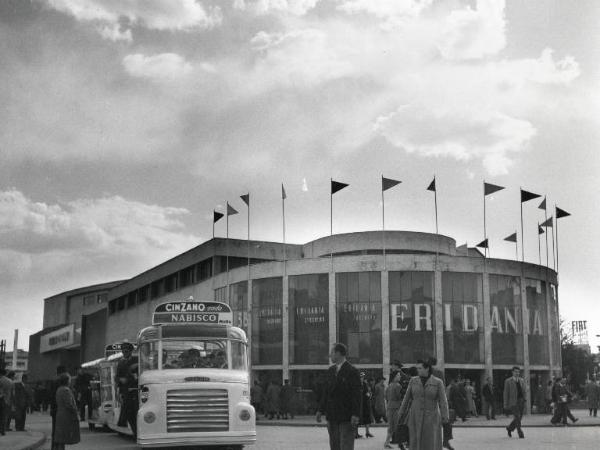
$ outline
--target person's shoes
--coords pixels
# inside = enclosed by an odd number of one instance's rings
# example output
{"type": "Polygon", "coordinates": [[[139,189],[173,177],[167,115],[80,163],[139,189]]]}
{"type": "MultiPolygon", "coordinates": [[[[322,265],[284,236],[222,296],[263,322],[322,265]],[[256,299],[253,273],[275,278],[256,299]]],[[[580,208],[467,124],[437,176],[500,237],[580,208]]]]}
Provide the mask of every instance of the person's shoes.
{"type": "Polygon", "coordinates": [[[522,431],[518,431],[518,435],[520,439],[523,439],[525,437],[523,432],[522,431]]]}
{"type": "Polygon", "coordinates": [[[358,439],[363,437],[363,436],[357,433],[355,435],[355,439],[358,439]]]}
{"type": "Polygon", "coordinates": [[[374,437],[374,435],[373,435],[369,432],[367,432],[366,435],[367,439],[368,438],[374,437]]]}
{"type": "Polygon", "coordinates": [[[580,419],[576,418],[575,418],[571,421],[574,423],[575,423],[580,419]]]}
{"type": "Polygon", "coordinates": [[[389,443],[385,443],[384,446],[384,448],[389,449],[393,448],[389,443]]]}
{"type": "Polygon", "coordinates": [[[510,430],[507,426],[506,428],[508,435],[508,437],[512,437],[512,430],[510,430]]]}
{"type": "Polygon", "coordinates": [[[454,448],[450,445],[449,441],[444,441],[443,444],[443,448],[445,448],[449,450],[454,450],[454,448]]]}

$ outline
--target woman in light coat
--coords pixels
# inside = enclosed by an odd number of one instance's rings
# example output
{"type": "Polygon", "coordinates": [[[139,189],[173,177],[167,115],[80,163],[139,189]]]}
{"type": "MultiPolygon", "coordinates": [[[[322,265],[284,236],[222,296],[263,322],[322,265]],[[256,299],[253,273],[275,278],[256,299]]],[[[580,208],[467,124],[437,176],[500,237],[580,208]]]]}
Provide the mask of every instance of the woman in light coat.
{"type": "Polygon", "coordinates": [[[432,368],[429,362],[418,360],[417,365],[418,376],[411,379],[399,412],[400,416],[409,408],[408,422],[410,450],[442,450],[442,424],[449,421],[449,410],[443,381],[432,375],[432,368]]]}
{"type": "Polygon", "coordinates": [[[80,442],[80,426],[78,412],[73,393],[69,387],[70,377],[66,372],[59,375],[58,382],[59,387],[56,392],[56,402],[57,406],[55,432],[53,439],[53,447],[57,450],[64,450],[66,444],[75,444],[80,442]]]}

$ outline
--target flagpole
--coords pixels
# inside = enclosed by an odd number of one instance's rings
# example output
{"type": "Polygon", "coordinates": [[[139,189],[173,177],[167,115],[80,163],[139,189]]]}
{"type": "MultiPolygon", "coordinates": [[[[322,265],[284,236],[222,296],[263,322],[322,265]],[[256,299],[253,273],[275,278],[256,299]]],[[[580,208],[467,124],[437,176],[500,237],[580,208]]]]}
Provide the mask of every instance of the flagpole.
{"type": "Polygon", "coordinates": [[[552,241],[553,259],[553,270],[555,270],[556,272],[557,264],[556,266],[555,251],[555,238],[554,229],[555,225],[554,224],[558,221],[554,218],[553,223],[554,221],[554,223],[552,227],[552,241]]]}
{"type": "Polygon", "coordinates": [[[515,240],[515,249],[516,257],[516,261],[518,261],[518,240],[515,240]]]}
{"type": "Polygon", "coordinates": [[[386,251],[385,230],[385,200],[384,193],[385,191],[383,187],[383,174],[382,177],[382,231],[383,253],[383,262],[384,262],[383,266],[384,272],[386,269],[386,251]]]}
{"type": "MultiPolygon", "coordinates": [[[[545,232],[546,252],[546,267],[550,266],[549,265],[548,245],[548,238],[547,227],[545,227],[545,232]]],[[[546,223],[548,219],[547,214],[547,200],[545,196],[546,203],[545,204],[544,212],[545,210],[545,223],[546,223]]]]}
{"type": "Polygon", "coordinates": [[[539,259],[539,264],[541,267],[541,243],[540,234],[539,229],[540,231],[540,225],[538,221],[537,226],[538,243],[539,259]]]}
{"type": "MultiPolygon", "coordinates": [[[[483,201],[484,207],[484,218],[483,216],[484,222],[484,242],[486,238],[487,240],[486,223],[486,203],[485,184],[485,179],[484,182],[484,193],[483,197],[484,203],[483,201]]],[[[488,249],[486,248],[484,248],[484,257],[488,255],[487,254],[488,249]]],[[[489,243],[488,241],[488,245],[489,247],[489,243]]]]}
{"type": "Polygon", "coordinates": [[[248,199],[247,226],[247,249],[248,269],[248,282],[250,279],[250,198],[248,193],[248,199]]]}
{"type": "MultiPolygon", "coordinates": [[[[524,235],[523,216],[523,202],[521,197],[520,206],[520,210],[521,230],[521,240],[522,258],[522,262],[524,262],[524,235]]],[[[522,192],[522,188],[520,188],[520,192],[522,192]]]]}
{"type": "MultiPolygon", "coordinates": [[[[435,214],[436,234],[439,234],[438,223],[438,214],[437,195],[437,184],[435,184],[434,197],[435,214]]],[[[436,180],[435,174],[434,177],[434,184],[436,180]]],[[[485,194],[484,196],[484,203],[485,201],[485,194]]]]}
{"type": "Polygon", "coordinates": [[[559,254],[558,235],[558,220],[556,210],[556,205],[554,205],[555,217],[556,237],[556,271],[558,274],[559,266],[559,254]]]}
{"type": "Polygon", "coordinates": [[[283,254],[284,270],[284,274],[285,276],[286,268],[286,257],[287,259],[286,251],[286,247],[285,226],[285,199],[283,195],[282,196],[282,225],[283,247],[283,254]]]}
{"type": "Polygon", "coordinates": [[[228,228],[229,216],[229,205],[227,201],[226,207],[227,205],[226,212],[226,286],[227,286],[226,290],[227,296],[226,301],[229,305],[229,235],[228,231],[229,227],[228,228]]]}
{"type": "Polygon", "coordinates": [[[213,212],[213,216],[212,231],[212,237],[214,240],[215,236],[215,227],[214,214],[213,212]]]}
{"type": "MultiPolygon", "coordinates": [[[[333,211],[332,205],[333,193],[332,185],[333,181],[331,177],[330,179],[330,237],[332,236],[333,226],[333,221],[332,217],[333,211]]],[[[333,263],[332,254],[333,252],[332,243],[330,239],[330,260],[332,270],[333,268],[333,263]]]]}

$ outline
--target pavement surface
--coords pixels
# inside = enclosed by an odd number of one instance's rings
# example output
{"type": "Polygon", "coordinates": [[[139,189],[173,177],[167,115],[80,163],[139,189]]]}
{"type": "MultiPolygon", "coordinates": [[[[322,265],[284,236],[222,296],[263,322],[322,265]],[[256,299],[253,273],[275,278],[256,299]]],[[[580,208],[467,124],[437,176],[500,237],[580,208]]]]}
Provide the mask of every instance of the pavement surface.
{"type": "MultiPolygon", "coordinates": [[[[510,422],[504,415],[495,421],[488,421],[484,418],[473,418],[464,423],[455,423],[453,446],[458,450],[493,450],[498,449],[549,450],[600,450],[600,418],[588,418],[587,411],[579,410],[573,413],[580,419],[575,426],[563,427],[549,427],[549,415],[526,416],[523,421],[526,439],[509,438],[503,428],[510,422]]],[[[257,441],[255,445],[246,447],[247,450],[298,450],[303,449],[328,450],[328,442],[327,431],[323,424],[317,424],[312,416],[304,416],[291,420],[271,421],[259,419],[257,429],[257,441]]],[[[51,424],[50,417],[46,414],[35,413],[27,417],[26,432],[8,432],[6,436],[0,436],[0,450],[50,449],[50,441],[44,437],[50,434],[51,424]]],[[[67,448],[74,450],[138,450],[137,446],[132,439],[110,432],[88,430],[86,421],[81,424],[81,443],[67,448]]],[[[357,439],[355,450],[382,449],[386,434],[385,426],[377,425],[371,428],[371,433],[376,437],[357,439]]],[[[360,427],[360,433],[364,435],[364,427],[360,427]]]]}

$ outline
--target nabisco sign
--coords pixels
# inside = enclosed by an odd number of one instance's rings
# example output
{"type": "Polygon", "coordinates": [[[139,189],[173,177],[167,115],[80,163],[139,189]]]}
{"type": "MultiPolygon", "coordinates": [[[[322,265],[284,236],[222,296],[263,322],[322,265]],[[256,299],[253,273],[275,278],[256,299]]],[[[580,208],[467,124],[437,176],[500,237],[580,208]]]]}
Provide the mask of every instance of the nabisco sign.
{"type": "MultiPolygon", "coordinates": [[[[391,311],[391,331],[408,332],[433,331],[433,309],[431,303],[393,303],[390,305],[391,311]]],[[[475,332],[484,327],[480,319],[481,304],[474,304],[468,303],[458,304],[444,303],[443,307],[444,319],[444,331],[475,332]]],[[[504,334],[518,334],[522,332],[521,325],[520,308],[512,306],[491,306],[490,317],[490,326],[493,332],[504,334]]],[[[526,325],[528,334],[537,335],[544,335],[544,328],[542,324],[544,311],[535,309],[530,311],[526,310],[526,325]]]]}

